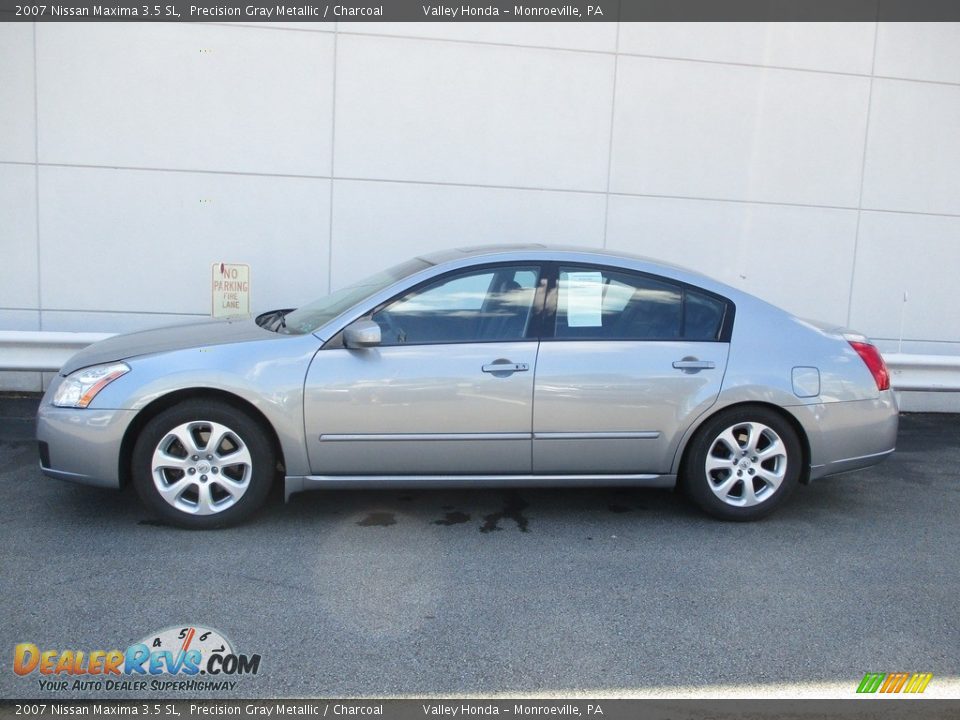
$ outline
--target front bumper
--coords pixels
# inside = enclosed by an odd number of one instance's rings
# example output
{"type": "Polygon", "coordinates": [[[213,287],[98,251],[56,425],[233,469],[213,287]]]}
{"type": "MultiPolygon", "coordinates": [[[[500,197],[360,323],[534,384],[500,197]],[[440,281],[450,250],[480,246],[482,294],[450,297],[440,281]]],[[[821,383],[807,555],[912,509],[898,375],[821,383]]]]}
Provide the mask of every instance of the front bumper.
{"type": "Polygon", "coordinates": [[[134,410],[61,408],[51,405],[45,397],[38,410],[37,423],[37,438],[40,444],[40,470],[49,477],[102,487],[120,488],[120,462],[122,441],[126,431],[136,414],[134,410]]]}

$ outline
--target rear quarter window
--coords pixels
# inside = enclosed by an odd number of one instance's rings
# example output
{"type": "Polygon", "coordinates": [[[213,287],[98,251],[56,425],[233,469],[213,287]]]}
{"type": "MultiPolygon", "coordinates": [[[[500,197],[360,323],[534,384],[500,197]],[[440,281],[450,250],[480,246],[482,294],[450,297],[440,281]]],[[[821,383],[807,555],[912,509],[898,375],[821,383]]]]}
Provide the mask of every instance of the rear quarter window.
{"type": "Polygon", "coordinates": [[[727,305],[723,300],[692,290],[687,290],[685,294],[684,311],[684,339],[699,341],[714,341],[719,338],[727,305]]]}
{"type": "Polygon", "coordinates": [[[559,268],[556,316],[554,336],[559,339],[634,340],[663,341],[674,340],[715,341],[720,339],[728,303],[722,299],[696,289],[639,273],[587,266],[563,266],[559,268]]]}

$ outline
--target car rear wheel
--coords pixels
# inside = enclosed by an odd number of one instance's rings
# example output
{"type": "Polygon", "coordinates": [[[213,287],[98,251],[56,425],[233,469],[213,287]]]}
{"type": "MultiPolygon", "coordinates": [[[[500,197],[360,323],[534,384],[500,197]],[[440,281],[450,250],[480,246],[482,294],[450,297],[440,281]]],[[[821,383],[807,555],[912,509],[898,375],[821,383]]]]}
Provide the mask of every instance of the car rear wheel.
{"type": "Polygon", "coordinates": [[[262,505],[269,491],[275,466],[275,457],[270,443],[258,423],[241,411],[223,402],[191,400],[181,403],[162,412],[148,422],[138,437],[133,454],[133,481],[139,495],[149,508],[167,522],[183,527],[197,529],[221,527],[238,522],[262,505]]]}
{"type": "Polygon", "coordinates": [[[682,469],[682,484],[689,497],[706,512],[720,519],[746,521],[759,519],[773,512],[793,491],[798,483],[801,471],[802,453],[799,437],[788,421],[774,410],[758,407],[742,407],[727,410],[708,420],[695,436],[682,469]]]}

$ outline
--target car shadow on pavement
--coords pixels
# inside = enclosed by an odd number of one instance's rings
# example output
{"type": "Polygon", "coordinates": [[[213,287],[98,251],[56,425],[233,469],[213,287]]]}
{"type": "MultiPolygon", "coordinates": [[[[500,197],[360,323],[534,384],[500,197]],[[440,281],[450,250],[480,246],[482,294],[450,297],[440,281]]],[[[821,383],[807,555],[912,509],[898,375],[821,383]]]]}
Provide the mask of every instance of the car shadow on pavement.
{"type": "Polygon", "coordinates": [[[680,494],[669,490],[633,488],[517,488],[487,489],[347,490],[318,491],[293,495],[286,506],[274,500],[261,515],[263,520],[308,522],[310,518],[335,517],[341,520],[347,516],[359,527],[388,528],[398,524],[417,525],[427,528],[447,528],[457,532],[465,530],[487,534],[509,530],[524,533],[535,533],[546,523],[562,525],[566,522],[581,522],[589,517],[591,522],[598,523],[606,519],[617,521],[627,518],[689,516],[695,513],[680,494]]]}

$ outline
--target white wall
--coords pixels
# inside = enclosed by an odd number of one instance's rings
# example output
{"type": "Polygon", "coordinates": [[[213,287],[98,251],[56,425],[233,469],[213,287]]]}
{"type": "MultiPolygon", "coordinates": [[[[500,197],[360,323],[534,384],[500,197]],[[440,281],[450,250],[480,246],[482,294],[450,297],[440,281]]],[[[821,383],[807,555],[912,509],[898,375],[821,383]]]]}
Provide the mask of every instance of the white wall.
{"type": "MultiPolygon", "coordinates": [[[[856,326],[888,349],[907,352],[960,353],[960,24],[450,24],[139,24],[0,24],[0,329],[120,331],[209,314],[209,270],[213,260],[251,264],[253,311],[299,303],[415,253],[442,247],[489,242],[540,241],[626,249],[691,266],[806,316],[856,326]]],[[[0,387],[39,388],[39,376],[0,374],[0,387]]]]}

